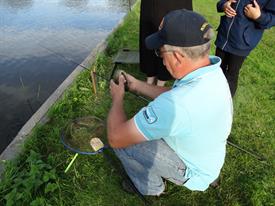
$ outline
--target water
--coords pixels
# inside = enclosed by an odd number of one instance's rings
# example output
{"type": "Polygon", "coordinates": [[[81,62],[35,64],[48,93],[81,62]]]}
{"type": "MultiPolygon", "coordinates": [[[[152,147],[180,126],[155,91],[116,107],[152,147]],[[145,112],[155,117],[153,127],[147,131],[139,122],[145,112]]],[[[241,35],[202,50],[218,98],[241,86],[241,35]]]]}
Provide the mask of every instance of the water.
{"type": "Polygon", "coordinates": [[[60,84],[72,71],[76,65],[61,57],[62,55],[76,62],[81,63],[96,46],[99,42],[105,38],[108,34],[118,23],[129,9],[129,0],[0,0],[0,154],[16,135],[19,130],[31,116],[60,84]]]}

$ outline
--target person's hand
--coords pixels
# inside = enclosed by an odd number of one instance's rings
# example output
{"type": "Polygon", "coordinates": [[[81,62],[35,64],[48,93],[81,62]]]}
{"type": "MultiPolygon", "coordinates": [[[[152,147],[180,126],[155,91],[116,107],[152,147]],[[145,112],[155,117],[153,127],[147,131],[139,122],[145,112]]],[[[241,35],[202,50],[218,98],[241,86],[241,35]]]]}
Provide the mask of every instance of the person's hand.
{"type": "Polygon", "coordinates": [[[223,7],[225,15],[230,18],[234,17],[234,15],[235,17],[237,13],[236,12],[231,6],[232,3],[236,3],[238,1],[234,0],[229,0],[225,3],[224,3],[223,7]]]}
{"type": "Polygon", "coordinates": [[[134,77],[131,75],[127,73],[127,74],[124,75],[124,76],[126,79],[128,89],[133,92],[137,92],[138,88],[137,89],[138,85],[137,87],[138,80],[134,77]]]}
{"type": "Polygon", "coordinates": [[[256,0],[253,0],[253,4],[247,4],[244,9],[244,12],[245,16],[253,20],[254,20],[258,19],[261,15],[261,10],[259,5],[256,0]]]}
{"type": "Polygon", "coordinates": [[[120,75],[119,78],[119,84],[116,84],[112,79],[110,82],[110,93],[112,97],[112,100],[115,101],[122,101],[122,100],[124,97],[125,92],[125,88],[124,83],[125,85],[126,80],[124,76],[125,75],[120,75]]]}

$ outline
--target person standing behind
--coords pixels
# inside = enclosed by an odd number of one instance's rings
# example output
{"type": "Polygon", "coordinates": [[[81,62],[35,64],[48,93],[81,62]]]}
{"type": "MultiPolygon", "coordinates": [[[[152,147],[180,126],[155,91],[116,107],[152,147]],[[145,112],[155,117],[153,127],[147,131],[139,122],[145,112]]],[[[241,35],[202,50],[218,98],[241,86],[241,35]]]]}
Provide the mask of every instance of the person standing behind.
{"type": "Polygon", "coordinates": [[[238,78],[240,69],[245,59],[249,54],[258,44],[262,37],[264,30],[269,28],[275,25],[275,0],[235,0],[220,0],[217,4],[217,11],[226,13],[221,18],[216,41],[215,40],[216,48],[216,56],[219,56],[222,60],[221,66],[229,84],[232,97],[234,96],[237,88],[238,78]]]}
{"type": "Polygon", "coordinates": [[[141,0],[140,17],[140,40],[139,44],[140,54],[140,70],[147,75],[147,83],[152,84],[156,82],[158,86],[164,86],[165,81],[172,79],[171,75],[169,73],[165,68],[165,67],[162,63],[162,59],[155,56],[154,51],[148,50],[145,45],[145,38],[154,32],[158,31],[162,18],[170,11],[178,9],[185,9],[192,10],[192,0],[141,0]]]}

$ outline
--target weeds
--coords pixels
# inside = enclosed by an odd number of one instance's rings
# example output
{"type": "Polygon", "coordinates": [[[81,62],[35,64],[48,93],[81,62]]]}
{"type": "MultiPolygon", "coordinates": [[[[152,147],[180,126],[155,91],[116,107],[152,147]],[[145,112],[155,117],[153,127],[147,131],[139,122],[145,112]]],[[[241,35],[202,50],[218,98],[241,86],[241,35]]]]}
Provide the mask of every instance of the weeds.
{"type": "MultiPolygon", "coordinates": [[[[92,92],[90,79],[90,71],[84,70],[73,84],[58,102],[48,112],[49,121],[46,125],[36,127],[24,147],[24,151],[16,161],[9,163],[0,186],[0,205],[71,205],[108,206],[125,205],[138,206],[143,205],[138,197],[129,195],[122,191],[120,185],[122,178],[108,161],[102,155],[90,156],[79,156],[68,173],[64,175],[64,170],[74,154],[66,150],[60,142],[60,132],[71,119],[89,115],[97,116],[102,119],[106,118],[111,103],[107,81],[98,78],[98,93],[96,97],[92,92]]],[[[221,186],[217,189],[210,188],[204,192],[193,192],[181,187],[168,183],[166,194],[157,198],[149,198],[154,206],[209,205],[274,205],[274,138],[275,134],[274,121],[275,108],[274,103],[275,60],[274,62],[275,28],[266,32],[262,41],[245,62],[241,71],[238,90],[234,100],[234,122],[231,136],[233,141],[242,146],[265,156],[269,160],[270,165],[265,165],[234,148],[228,146],[225,163],[221,173],[221,186]]],[[[112,67],[112,58],[120,48],[138,48],[138,28],[139,4],[137,4],[133,11],[129,14],[125,22],[108,40],[108,46],[105,52],[99,54],[95,63],[92,67],[101,76],[109,78],[112,67]]],[[[196,0],[193,8],[204,15],[214,27],[218,26],[219,16],[216,12],[215,6],[217,1],[213,0],[200,1],[196,0]]],[[[124,106],[129,117],[133,116],[146,103],[127,93],[124,106]]],[[[123,67],[125,71],[139,78],[144,78],[136,66],[128,65],[123,67]]],[[[212,47],[212,55],[215,47],[212,47]]]]}
{"type": "Polygon", "coordinates": [[[45,203],[46,197],[50,195],[58,189],[58,185],[56,181],[57,177],[56,171],[51,165],[46,163],[41,160],[41,155],[33,151],[30,151],[29,155],[24,162],[24,164],[19,167],[18,170],[14,170],[6,176],[2,183],[0,187],[1,194],[4,195],[2,200],[1,198],[1,202],[5,201],[7,206],[16,205],[42,205],[45,203]]]}

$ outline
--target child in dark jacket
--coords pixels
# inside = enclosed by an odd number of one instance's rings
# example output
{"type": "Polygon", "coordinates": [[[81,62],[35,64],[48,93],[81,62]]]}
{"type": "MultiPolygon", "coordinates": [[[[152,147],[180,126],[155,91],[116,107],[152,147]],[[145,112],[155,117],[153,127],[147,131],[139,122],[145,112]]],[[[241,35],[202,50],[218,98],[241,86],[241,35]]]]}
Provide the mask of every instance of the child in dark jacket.
{"type": "Polygon", "coordinates": [[[218,33],[216,41],[216,56],[219,56],[222,60],[221,67],[228,81],[230,87],[232,98],[236,92],[238,80],[239,71],[245,59],[261,40],[264,30],[269,28],[275,25],[275,0],[226,0],[220,0],[217,4],[217,11],[226,13],[221,17],[220,24],[218,28],[218,33]]]}

